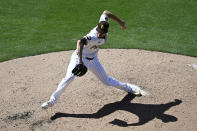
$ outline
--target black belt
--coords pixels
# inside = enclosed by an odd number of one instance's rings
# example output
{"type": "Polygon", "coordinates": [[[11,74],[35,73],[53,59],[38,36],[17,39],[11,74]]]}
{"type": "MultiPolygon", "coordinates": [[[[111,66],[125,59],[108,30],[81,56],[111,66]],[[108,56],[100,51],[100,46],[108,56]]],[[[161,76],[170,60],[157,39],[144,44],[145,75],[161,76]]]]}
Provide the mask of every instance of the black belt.
{"type": "Polygon", "coordinates": [[[94,58],[95,57],[92,58],[86,57],[87,60],[93,60],[94,58]]]}

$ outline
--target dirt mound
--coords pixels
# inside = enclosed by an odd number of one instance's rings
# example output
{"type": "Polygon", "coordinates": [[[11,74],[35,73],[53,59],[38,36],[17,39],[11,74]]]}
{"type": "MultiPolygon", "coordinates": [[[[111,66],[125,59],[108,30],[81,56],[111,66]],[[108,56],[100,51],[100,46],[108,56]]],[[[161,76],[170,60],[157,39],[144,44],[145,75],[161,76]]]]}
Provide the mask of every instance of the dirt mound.
{"type": "Polygon", "coordinates": [[[0,63],[0,131],[9,130],[54,130],[58,131],[63,130],[95,130],[127,130],[166,130],[186,130],[193,131],[197,129],[196,123],[197,119],[197,70],[194,68],[197,64],[197,58],[185,56],[163,53],[129,49],[102,49],[99,53],[99,58],[108,75],[112,76],[121,81],[138,85],[151,94],[147,97],[136,97],[113,87],[104,86],[90,71],[84,77],[78,78],[72,83],[69,86],[61,97],[58,103],[53,107],[47,110],[41,110],[40,105],[47,100],[56,88],[58,84],[65,75],[72,51],[67,51],[22,58],[0,63]]]}

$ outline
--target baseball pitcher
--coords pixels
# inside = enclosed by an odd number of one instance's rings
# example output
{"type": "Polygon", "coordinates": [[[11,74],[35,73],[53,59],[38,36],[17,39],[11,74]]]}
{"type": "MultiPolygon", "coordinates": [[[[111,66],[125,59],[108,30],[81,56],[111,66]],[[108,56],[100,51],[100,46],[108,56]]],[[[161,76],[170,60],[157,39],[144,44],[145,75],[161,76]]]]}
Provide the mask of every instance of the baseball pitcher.
{"type": "Polygon", "coordinates": [[[115,87],[121,90],[134,94],[138,96],[146,95],[146,92],[142,90],[138,86],[127,83],[123,83],[119,81],[114,78],[107,75],[103,67],[99,61],[99,60],[97,55],[100,47],[107,41],[109,25],[109,21],[108,23],[109,18],[117,22],[123,28],[121,29],[126,29],[126,25],[124,21],[119,18],[112,13],[106,10],[107,11],[104,11],[100,18],[98,25],[94,28],[85,36],[79,40],[77,42],[77,49],[73,52],[69,65],[67,69],[66,77],[62,79],[63,80],[59,83],[58,87],[54,93],[53,93],[48,101],[42,104],[42,108],[45,109],[54,105],[54,104],[59,98],[64,91],[68,86],[75,78],[76,76],[80,77],[82,76],[89,70],[95,74],[98,78],[100,80],[106,85],[115,87]]]}

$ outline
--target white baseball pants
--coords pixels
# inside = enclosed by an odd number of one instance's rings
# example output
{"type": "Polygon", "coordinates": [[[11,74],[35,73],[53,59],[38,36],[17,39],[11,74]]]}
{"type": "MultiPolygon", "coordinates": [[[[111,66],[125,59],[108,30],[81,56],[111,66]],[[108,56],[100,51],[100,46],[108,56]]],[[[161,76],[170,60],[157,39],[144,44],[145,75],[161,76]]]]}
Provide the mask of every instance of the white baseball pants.
{"type": "MultiPolygon", "coordinates": [[[[84,65],[92,72],[106,85],[115,87],[119,89],[123,90],[127,92],[131,92],[132,90],[132,88],[127,83],[123,83],[117,80],[112,77],[109,77],[106,73],[104,69],[100,63],[97,56],[92,60],[89,60],[84,57],[83,60],[84,65]]],[[[71,58],[67,71],[66,77],[62,79],[62,80],[59,84],[57,89],[56,90],[51,96],[50,101],[56,102],[69,84],[75,79],[75,75],[72,74],[72,71],[76,66],[79,62],[78,56],[76,52],[76,51],[72,54],[71,58]]]]}

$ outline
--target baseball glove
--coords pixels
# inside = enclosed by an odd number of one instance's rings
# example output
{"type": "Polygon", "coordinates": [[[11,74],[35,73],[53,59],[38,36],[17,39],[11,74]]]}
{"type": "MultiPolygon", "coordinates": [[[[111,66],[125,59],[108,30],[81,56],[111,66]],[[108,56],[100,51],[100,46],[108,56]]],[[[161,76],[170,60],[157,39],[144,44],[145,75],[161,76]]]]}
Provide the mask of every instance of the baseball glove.
{"type": "Polygon", "coordinates": [[[80,77],[84,75],[87,71],[87,67],[83,64],[78,64],[72,71],[73,74],[80,77]]]}

